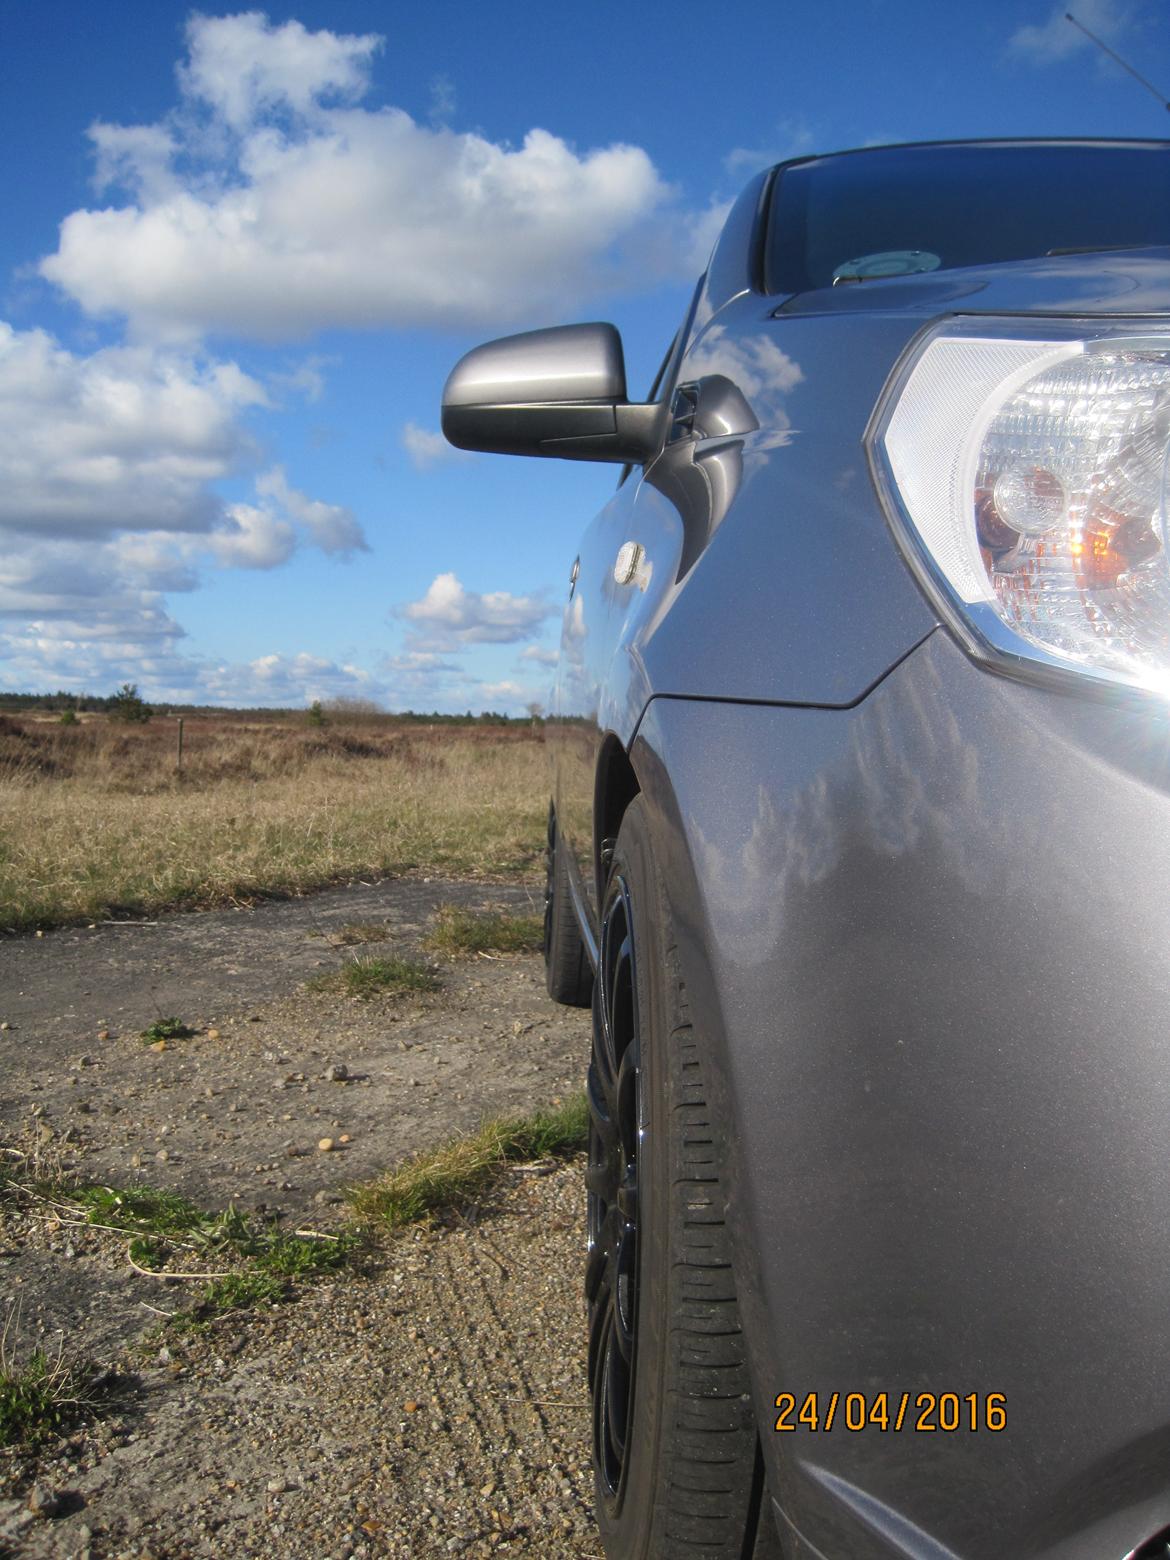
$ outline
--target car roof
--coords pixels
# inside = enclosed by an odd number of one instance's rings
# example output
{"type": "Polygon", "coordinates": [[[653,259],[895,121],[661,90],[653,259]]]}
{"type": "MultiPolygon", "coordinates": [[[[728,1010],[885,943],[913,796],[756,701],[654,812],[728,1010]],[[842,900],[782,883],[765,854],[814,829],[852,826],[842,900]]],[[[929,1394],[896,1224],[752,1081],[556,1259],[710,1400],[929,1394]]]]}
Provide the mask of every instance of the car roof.
{"type": "Polygon", "coordinates": [[[1102,148],[1106,147],[1170,151],[1170,139],[1146,137],[1099,137],[1083,136],[1049,137],[1010,137],[935,139],[918,141],[881,143],[874,145],[803,154],[774,165],[778,169],[819,161],[864,155],[876,152],[947,148],[1031,148],[1048,146],[1066,148],[1083,147],[1102,148]]]}

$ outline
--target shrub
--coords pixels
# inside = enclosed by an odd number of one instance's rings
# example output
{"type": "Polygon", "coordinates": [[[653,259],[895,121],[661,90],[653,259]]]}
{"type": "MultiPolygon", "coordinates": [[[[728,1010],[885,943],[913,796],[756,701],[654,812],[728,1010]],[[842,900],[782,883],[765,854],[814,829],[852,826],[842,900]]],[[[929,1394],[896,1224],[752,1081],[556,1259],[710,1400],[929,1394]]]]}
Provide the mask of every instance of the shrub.
{"type": "Polygon", "coordinates": [[[108,712],[111,719],[131,723],[146,723],[152,718],[152,711],[139,694],[137,684],[125,683],[111,698],[108,712]]]}

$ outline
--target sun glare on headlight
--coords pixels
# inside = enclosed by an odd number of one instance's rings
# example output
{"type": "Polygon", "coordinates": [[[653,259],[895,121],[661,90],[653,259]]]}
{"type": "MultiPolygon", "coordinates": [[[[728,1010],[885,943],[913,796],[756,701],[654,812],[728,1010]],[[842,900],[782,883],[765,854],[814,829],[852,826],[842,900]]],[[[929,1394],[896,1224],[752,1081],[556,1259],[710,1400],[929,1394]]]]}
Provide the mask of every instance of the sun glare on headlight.
{"type": "Polygon", "coordinates": [[[925,342],[887,412],[874,449],[884,461],[887,492],[931,573],[982,645],[993,653],[1075,669],[1112,680],[1163,690],[1170,672],[1170,545],[1167,535],[1167,474],[1170,451],[1170,338],[1135,328],[1104,330],[1088,324],[1030,341],[1017,334],[1019,325],[969,320],[945,328],[925,342]]]}

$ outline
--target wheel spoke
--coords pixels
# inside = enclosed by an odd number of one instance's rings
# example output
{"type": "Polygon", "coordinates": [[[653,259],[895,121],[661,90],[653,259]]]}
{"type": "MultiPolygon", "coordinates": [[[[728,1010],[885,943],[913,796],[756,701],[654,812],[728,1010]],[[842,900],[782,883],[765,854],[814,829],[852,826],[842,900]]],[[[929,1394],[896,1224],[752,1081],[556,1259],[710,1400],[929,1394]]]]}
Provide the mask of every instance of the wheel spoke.
{"type": "Polygon", "coordinates": [[[618,1349],[612,1347],[607,1351],[606,1366],[606,1423],[610,1440],[619,1463],[624,1459],[630,1403],[629,1398],[630,1375],[627,1366],[618,1349]]]}
{"type": "Polygon", "coordinates": [[[591,1118],[600,1136],[608,1142],[612,1137],[614,1132],[613,1119],[616,1094],[612,1087],[608,1093],[605,1086],[605,1081],[596,1065],[590,1067],[587,1080],[587,1100],[591,1118]]]}
{"type": "Polygon", "coordinates": [[[600,1243],[592,1243],[587,1254],[585,1281],[586,1299],[591,1304],[596,1301],[605,1272],[608,1260],[607,1252],[600,1243]]]}
{"type": "Polygon", "coordinates": [[[604,1365],[605,1349],[610,1321],[610,1308],[603,1295],[591,1312],[588,1345],[588,1377],[591,1394],[596,1401],[600,1397],[602,1385],[598,1374],[604,1365]]]}
{"type": "Polygon", "coordinates": [[[616,1128],[625,1167],[635,1164],[639,1146],[639,1049],[637,1038],[633,1037],[624,1052],[616,1084],[616,1128]]]}
{"type": "Polygon", "coordinates": [[[635,1319],[633,1311],[636,1281],[637,1245],[637,1232],[634,1226],[627,1223],[623,1228],[619,1241],[614,1290],[614,1334],[619,1349],[626,1363],[632,1367],[635,1341],[635,1319]]]}
{"type": "Polygon", "coordinates": [[[593,1057],[607,1092],[612,1092],[617,1072],[618,1058],[614,1048],[611,1006],[605,995],[605,982],[601,981],[601,992],[595,999],[594,1018],[593,1057]]]}

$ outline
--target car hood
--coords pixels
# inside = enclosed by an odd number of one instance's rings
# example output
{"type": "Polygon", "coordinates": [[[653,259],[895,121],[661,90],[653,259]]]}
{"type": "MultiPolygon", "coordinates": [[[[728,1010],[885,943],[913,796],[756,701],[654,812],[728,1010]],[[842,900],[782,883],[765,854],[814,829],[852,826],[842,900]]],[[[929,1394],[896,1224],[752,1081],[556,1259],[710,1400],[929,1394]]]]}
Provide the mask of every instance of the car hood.
{"type": "Polygon", "coordinates": [[[949,312],[1001,314],[1028,313],[1063,315],[1146,315],[1170,312],[1170,247],[1057,256],[966,268],[816,290],[790,296],[774,311],[778,316],[859,313],[922,313],[925,317],[949,312]]]}

